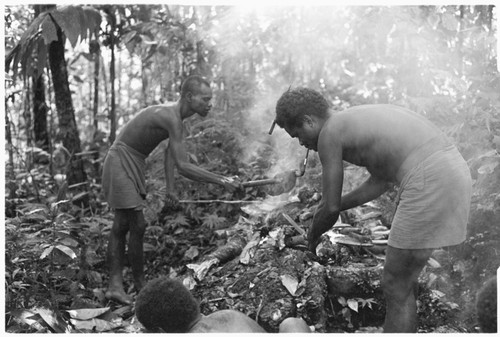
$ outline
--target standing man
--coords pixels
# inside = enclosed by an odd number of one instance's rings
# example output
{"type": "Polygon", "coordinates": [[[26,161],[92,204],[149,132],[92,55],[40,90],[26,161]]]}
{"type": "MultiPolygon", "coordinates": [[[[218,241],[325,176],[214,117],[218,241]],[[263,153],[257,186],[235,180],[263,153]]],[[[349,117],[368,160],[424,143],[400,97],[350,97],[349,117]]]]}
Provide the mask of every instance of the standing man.
{"type": "Polygon", "coordinates": [[[180,174],[192,180],[218,184],[230,191],[240,188],[240,183],[232,179],[205,170],[190,163],[183,142],[183,120],[195,114],[206,117],[211,108],[212,93],[209,83],[199,76],[191,76],[186,79],[181,88],[181,99],[175,103],[151,106],[142,110],[126,124],[109,150],[104,163],[102,180],[103,189],[108,205],[116,211],[108,245],[108,262],[110,270],[110,277],[106,298],[125,304],[130,304],[133,299],[124,290],[122,276],[127,233],[129,233],[128,254],[136,290],[140,290],[144,284],[143,251],[143,240],[146,224],[142,210],[144,206],[146,194],[145,176],[146,158],[162,141],[168,138],[169,143],[165,153],[165,172],[167,193],[166,204],[173,207],[179,204],[174,192],[174,164],[180,174]]]}
{"type": "Polygon", "coordinates": [[[315,213],[314,219],[307,235],[309,248],[314,252],[322,234],[333,226],[341,211],[361,205],[380,196],[394,183],[399,185],[397,207],[391,228],[383,274],[382,285],[386,301],[386,312],[384,332],[417,332],[416,296],[418,287],[418,276],[435,248],[456,245],[464,241],[469,213],[472,186],[469,168],[457,149],[437,127],[421,116],[406,109],[391,105],[361,105],[339,112],[332,111],[324,97],[316,91],[305,88],[298,88],[284,93],[277,102],[275,122],[293,138],[298,138],[301,145],[318,152],[322,166],[322,178],[323,198],[315,213]],[[370,174],[369,178],[357,188],[342,196],[343,174],[343,161],[365,167],[370,174]]]}

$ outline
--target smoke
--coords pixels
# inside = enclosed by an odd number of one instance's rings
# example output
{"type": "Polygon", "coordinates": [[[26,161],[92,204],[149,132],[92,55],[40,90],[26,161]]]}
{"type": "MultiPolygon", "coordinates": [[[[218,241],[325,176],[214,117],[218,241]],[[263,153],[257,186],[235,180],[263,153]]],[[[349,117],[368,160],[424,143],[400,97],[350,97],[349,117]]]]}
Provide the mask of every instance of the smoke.
{"type": "MultiPolygon", "coordinates": [[[[247,136],[242,141],[243,154],[240,160],[245,163],[255,161],[262,153],[273,152],[269,157],[270,170],[265,174],[269,177],[286,170],[297,169],[304,158],[306,151],[296,140],[291,138],[284,130],[276,126],[271,136],[268,132],[275,118],[275,106],[282,93],[292,87],[306,84],[308,79],[301,79],[297,74],[302,73],[305,68],[304,63],[314,63],[313,59],[301,55],[306,51],[311,52],[314,39],[310,36],[311,32],[298,30],[295,21],[297,14],[293,7],[273,6],[235,6],[225,8],[225,14],[212,22],[212,28],[204,33],[205,38],[212,39],[217,51],[217,56],[221,64],[221,72],[226,84],[225,91],[234,96],[234,100],[243,99],[248,107],[243,112],[243,126],[247,136]],[[253,71],[266,76],[255,77],[249,76],[253,71]],[[238,97],[243,85],[246,96],[238,97]],[[289,17],[283,17],[283,10],[290,13],[289,17]],[[289,55],[294,55],[292,60],[289,55]]],[[[298,11],[306,11],[303,7],[298,11]]],[[[307,18],[307,22],[314,18],[307,18]]]]}
{"type": "Polygon", "coordinates": [[[271,149],[273,154],[270,156],[271,166],[267,174],[270,178],[280,172],[297,169],[304,158],[306,151],[299,143],[296,139],[292,139],[285,131],[278,126],[275,127],[271,135],[268,134],[275,118],[275,109],[276,103],[283,92],[271,91],[265,93],[261,98],[256,100],[253,106],[246,115],[245,126],[250,131],[245,143],[251,145],[244,147],[243,163],[254,159],[261,153],[267,149],[271,149]]]}

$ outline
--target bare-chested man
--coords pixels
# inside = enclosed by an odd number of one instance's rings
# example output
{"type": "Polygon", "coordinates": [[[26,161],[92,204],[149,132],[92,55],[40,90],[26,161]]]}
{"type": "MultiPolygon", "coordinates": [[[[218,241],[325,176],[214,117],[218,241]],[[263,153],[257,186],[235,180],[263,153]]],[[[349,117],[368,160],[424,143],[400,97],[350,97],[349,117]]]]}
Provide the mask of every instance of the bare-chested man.
{"type": "Polygon", "coordinates": [[[195,114],[206,117],[211,108],[212,92],[208,82],[201,77],[193,76],[186,79],[181,88],[181,97],[178,102],[164,105],[158,105],[145,108],[126,124],[109,150],[105,160],[103,171],[103,188],[109,207],[116,211],[108,245],[108,262],[110,270],[109,284],[106,297],[124,304],[130,304],[133,299],[124,290],[122,276],[127,233],[129,233],[128,248],[128,256],[132,271],[135,287],[138,292],[144,284],[143,251],[143,240],[146,224],[142,210],[146,196],[145,179],[145,159],[161,142],[168,138],[169,143],[165,153],[165,170],[167,194],[165,203],[173,207],[178,204],[174,189],[174,164],[180,174],[192,180],[218,184],[230,191],[240,188],[240,184],[237,180],[212,173],[190,163],[183,142],[183,120],[195,114]]]}
{"type": "MultiPolygon", "coordinates": [[[[239,311],[227,309],[214,312],[208,315],[201,315],[199,304],[187,288],[178,280],[165,277],[160,277],[149,282],[139,293],[135,307],[136,316],[143,326],[151,332],[180,333],[262,333],[266,332],[257,322],[239,311]]],[[[279,327],[279,332],[286,333],[298,332],[307,333],[312,331],[302,318],[290,317],[283,320],[279,327]]]]}
{"type": "Polygon", "coordinates": [[[319,92],[305,88],[298,88],[284,93],[278,101],[276,108],[276,123],[292,137],[299,139],[301,145],[318,152],[323,169],[322,179],[323,197],[307,234],[309,248],[314,252],[322,234],[331,228],[336,221],[341,211],[361,205],[380,196],[393,184],[399,185],[397,207],[391,228],[386,255],[382,284],[386,302],[385,332],[417,332],[416,300],[418,276],[435,248],[460,244],[465,240],[472,186],[469,168],[457,149],[437,127],[421,116],[406,109],[391,105],[363,105],[350,108],[341,112],[334,112],[319,92]],[[343,161],[365,167],[371,176],[357,188],[342,196],[343,176],[343,161]]]}

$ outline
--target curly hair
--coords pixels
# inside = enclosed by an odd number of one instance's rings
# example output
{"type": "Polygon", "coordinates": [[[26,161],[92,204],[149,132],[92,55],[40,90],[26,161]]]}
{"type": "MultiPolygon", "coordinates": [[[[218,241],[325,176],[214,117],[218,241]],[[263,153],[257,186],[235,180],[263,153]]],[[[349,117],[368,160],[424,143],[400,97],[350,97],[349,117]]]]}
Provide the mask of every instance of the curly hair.
{"type": "Polygon", "coordinates": [[[183,333],[188,331],[192,324],[198,317],[200,313],[199,304],[186,287],[178,280],[165,277],[161,277],[148,282],[146,286],[142,288],[136,300],[135,309],[136,316],[140,323],[147,329],[151,331],[157,331],[160,327],[164,332],[171,333],[183,333]]]}
{"type": "Polygon", "coordinates": [[[189,92],[194,93],[195,93],[199,92],[202,85],[210,86],[209,82],[200,76],[196,75],[192,75],[185,79],[181,86],[181,97],[185,97],[189,92]]]}
{"type": "Polygon", "coordinates": [[[300,87],[284,92],[277,102],[276,109],[276,123],[281,127],[298,127],[302,126],[304,115],[314,115],[320,117],[325,117],[329,108],[329,105],[325,98],[318,92],[312,89],[301,87],[300,87]]]}

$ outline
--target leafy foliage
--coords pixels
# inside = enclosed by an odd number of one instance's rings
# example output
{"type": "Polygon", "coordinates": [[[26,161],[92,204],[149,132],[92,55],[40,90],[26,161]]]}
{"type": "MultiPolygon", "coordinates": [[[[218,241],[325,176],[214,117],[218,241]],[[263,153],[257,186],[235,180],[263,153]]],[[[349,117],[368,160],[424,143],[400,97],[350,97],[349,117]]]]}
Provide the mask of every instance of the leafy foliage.
{"type": "MultiPolygon", "coordinates": [[[[279,130],[269,138],[267,131],[272,122],[276,97],[290,86],[304,85],[321,91],[337,110],[364,103],[392,103],[407,107],[427,117],[453,138],[469,164],[475,183],[470,229],[465,247],[454,256],[440,259],[427,283],[434,291],[423,295],[419,314],[435,325],[450,319],[460,308],[469,330],[473,330],[473,309],[468,306],[474,299],[474,289],[498,267],[498,190],[500,134],[500,77],[497,66],[494,6],[357,6],[263,7],[246,11],[241,7],[221,6],[133,5],[70,6],[43,13],[30,23],[33,13],[28,6],[6,6],[6,80],[40,74],[45,66],[47,46],[56,38],[55,24],[61,27],[73,49],[66,52],[70,66],[72,95],[77,103],[76,118],[85,153],[81,153],[89,179],[91,207],[85,212],[70,202],[80,196],[61,182],[67,160],[56,145],[45,153],[30,144],[32,130],[27,83],[10,82],[6,89],[7,129],[12,132],[12,157],[6,168],[6,305],[11,330],[18,326],[12,322],[28,315],[29,332],[64,332],[59,313],[66,311],[80,331],[140,330],[119,320],[130,316],[130,312],[92,311],[92,319],[99,323],[89,325],[84,313],[75,310],[109,306],[103,296],[107,274],[104,263],[107,234],[112,224],[111,215],[101,198],[100,167],[109,144],[104,140],[109,129],[107,115],[110,108],[109,75],[103,70],[99,112],[93,117],[90,101],[94,77],[91,52],[81,51],[91,38],[93,48],[102,46],[102,69],[110,63],[108,45],[116,43],[118,124],[123,126],[142,106],[178,99],[179,85],[184,77],[197,72],[210,79],[214,93],[214,106],[208,119],[192,118],[185,123],[190,160],[203,168],[225,175],[239,175],[244,181],[265,178],[279,164],[294,166],[301,160],[302,149],[279,130]],[[97,30],[102,24],[116,22],[114,34],[97,30]],[[461,298],[456,303],[447,297],[461,298]]],[[[213,231],[220,226],[234,223],[241,212],[237,204],[183,204],[183,212],[160,217],[164,193],[162,145],[148,159],[148,206],[145,212],[148,223],[145,248],[149,277],[167,273],[182,273],[186,262],[207,254],[221,243],[213,231]]],[[[253,199],[266,195],[260,188],[247,189],[244,194],[230,194],[218,186],[193,182],[176,175],[178,198],[185,200],[212,199],[253,199]]],[[[345,322],[371,312],[371,299],[352,298],[337,301],[345,322]]],[[[319,190],[322,165],[313,153],[301,182],[319,190]]],[[[347,167],[345,189],[355,186],[367,176],[365,171],[347,167]]],[[[54,138],[58,126],[49,94],[50,137],[54,138]]],[[[389,194],[379,200],[387,214],[392,200],[389,194]]]]}
{"type": "Polygon", "coordinates": [[[93,7],[85,6],[84,7],[68,5],[48,12],[43,13],[37,17],[20,38],[19,42],[14,49],[10,51],[6,58],[6,69],[8,71],[12,62],[13,78],[18,74],[17,66],[20,62],[23,76],[25,78],[34,74],[42,74],[46,65],[47,57],[47,49],[51,42],[58,40],[57,33],[57,26],[61,28],[74,48],[79,40],[83,41],[93,35],[96,36],[101,22],[101,16],[93,7]],[[32,60],[36,59],[36,63],[32,60]]]}

